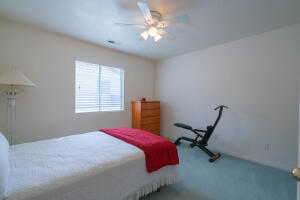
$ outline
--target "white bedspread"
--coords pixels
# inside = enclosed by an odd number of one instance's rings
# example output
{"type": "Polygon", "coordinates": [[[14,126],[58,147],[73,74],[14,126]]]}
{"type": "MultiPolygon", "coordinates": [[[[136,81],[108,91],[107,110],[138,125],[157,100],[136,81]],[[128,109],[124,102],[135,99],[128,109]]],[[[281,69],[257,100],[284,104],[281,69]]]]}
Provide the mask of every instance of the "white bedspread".
{"type": "Polygon", "coordinates": [[[97,200],[106,200],[137,199],[142,196],[156,190],[160,186],[174,183],[177,177],[176,170],[176,166],[168,166],[149,174],[146,170],[144,154],[141,150],[133,146],[115,138],[97,131],[89,133],[76,135],[60,138],[16,145],[12,146],[10,150],[11,175],[10,177],[8,191],[8,200],[97,200]]]}

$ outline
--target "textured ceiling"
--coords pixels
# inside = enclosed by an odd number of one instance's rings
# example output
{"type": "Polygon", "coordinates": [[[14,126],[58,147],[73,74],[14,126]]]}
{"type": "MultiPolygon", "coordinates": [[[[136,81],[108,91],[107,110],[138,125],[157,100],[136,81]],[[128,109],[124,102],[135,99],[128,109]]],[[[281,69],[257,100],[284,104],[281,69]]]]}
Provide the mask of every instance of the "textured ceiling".
{"type": "Polygon", "coordinates": [[[120,27],[115,25],[114,22],[137,23],[143,22],[143,18],[136,5],[136,0],[0,0],[0,16],[12,20],[33,25],[51,31],[61,33],[86,41],[105,46],[129,53],[153,59],[159,59],[166,58],[192,51],[197,50],[260,33],[284,26],[300,22],[300,0],[148,0],[151,10],[155,10],[161,12],[164,17],[176,16],[184,14],[188,14],[190,18],[190,24],[176,24],[166,29],[176,37],[175,41],[164,38],[157,42],[152,40],[144,41],[140,39],[141,30],[135,27],[120,27]],[[116,44],[109,44],[106,40],[114,40],[116,44]]]}

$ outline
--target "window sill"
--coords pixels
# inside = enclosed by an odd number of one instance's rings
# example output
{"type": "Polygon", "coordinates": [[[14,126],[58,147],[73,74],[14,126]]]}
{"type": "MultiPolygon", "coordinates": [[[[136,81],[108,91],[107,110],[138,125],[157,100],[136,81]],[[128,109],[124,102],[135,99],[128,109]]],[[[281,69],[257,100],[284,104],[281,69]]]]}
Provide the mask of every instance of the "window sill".
{"type": "Polygon", "coordinates": [[[119,113],[128,111],[124,109],[125,110],[121,110],[109,111],[97,111],[83,112],[75,112],[75,114],[81,114],[96,113],[116,113],[120,112],[119,113]]]}

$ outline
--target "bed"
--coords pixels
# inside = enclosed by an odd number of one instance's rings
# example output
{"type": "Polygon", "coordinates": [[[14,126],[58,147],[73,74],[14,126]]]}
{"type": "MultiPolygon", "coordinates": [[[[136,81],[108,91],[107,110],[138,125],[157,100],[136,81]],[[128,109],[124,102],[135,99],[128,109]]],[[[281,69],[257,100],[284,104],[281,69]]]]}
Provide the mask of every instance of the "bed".
{"type": "Polygon", "coordinates": [[[138,148],[123,141],[106,134],[96,131],[83,134],[75,135],[54,139],[16,145],[11,146],[9,151],[10,174],[6,190],[6,200],[95,200],[110,200],[139,199],[140,197],[155,191],[162,186],[171,184],[176,182],[178,177],[176,164],[167,166],[149,174],[146,170],[144,152],[138,148]]]}

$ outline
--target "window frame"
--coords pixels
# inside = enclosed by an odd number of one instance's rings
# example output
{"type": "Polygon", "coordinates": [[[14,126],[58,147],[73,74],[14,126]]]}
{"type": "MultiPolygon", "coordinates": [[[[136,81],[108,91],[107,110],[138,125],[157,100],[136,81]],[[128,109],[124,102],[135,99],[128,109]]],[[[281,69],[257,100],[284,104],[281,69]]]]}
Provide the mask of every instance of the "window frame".
{"type": "MultiPolygon", "coordinates": [[[[75,59],[74,62],[74,69],[75,78],[74,76],[75,81],[74,86],[75,86],[75,90],[74,101],[75,99],[74,106],[74,110],[75,114],[79,114],[96,113],[106,113],[113,112],[111,113],[118,112],[122,112],[126,111],[125,106],[126,99],[125,101],[126,94],[125,87],[126,80],[125,82],[126,73],[123,67],[108,66],[94,63],[84,61],[77,59],[75,59]],[[118,110],[100,110],[101,106],[99,104],[99,110],[95,111],[91,111],[77,112],[76,109],[76,89],[77,91],[76,84],[77,83],[76,80],[77,75],[76,72],[77,62],[79,62],[87,64],[96,65],[101,68],[102,66],[106,67],[115,68],[123,71],[122,85],[121,92],[122,92],[121,97],[122,95],[121,101],[122,109],[118,110]]],[[[100,97],[101,95],[99,90],[99,92],[99,101],[101,101],[100,97]]],[[[100,85],[100,80],[99,82],[99,87],[100,85]]],[[[99,88],[100,90],[100,87],[99,88]]]]}

